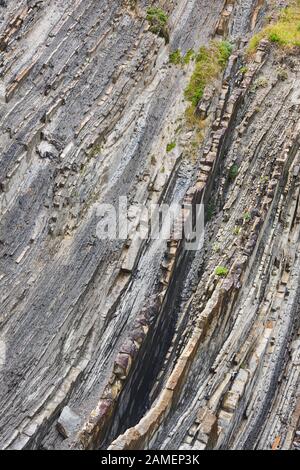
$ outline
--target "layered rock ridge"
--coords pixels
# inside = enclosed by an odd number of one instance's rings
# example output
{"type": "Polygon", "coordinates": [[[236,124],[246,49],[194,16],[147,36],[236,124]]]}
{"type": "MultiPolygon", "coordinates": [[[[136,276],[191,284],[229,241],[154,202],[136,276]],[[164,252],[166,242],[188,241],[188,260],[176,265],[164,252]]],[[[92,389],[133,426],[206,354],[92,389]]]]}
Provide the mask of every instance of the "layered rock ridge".
{"type": "Polygon", "coordinates": [[[0,198],[0,378],[0,447],[4,449],[254,449],[299,448],[299,158],[300,61],[298,49],[284,50],[268,40],[262,40],[252,57],[247,52],[248,39],[261,28],[267,15],[274,17],[287,2],[217,0],[165,1],[12,1],[0,7],[0,67],[1,131],[0,198]],[[204,244],[201,250],[187,252],[185,240],[145,240],[139,235],[144,223],[141,213],[131,211],[129,236],[103,240],[96,235],[103,221],[98,212],[99,204],[119,205],[120,197],[126,196],[130,204],[186,203],[191,208],[202,202],[206,207],[204,244]],[[196,123],[186,122],[184,91],[194,70],[194,59],[181,66],[169,63],[170,52],[180,50],[183,55],[215,40],[231,42],[234,49],[223,74],[210,83],[196,109],[196,123]],[[153,33],[146,15],[149,7],[161,8],[168,17],[168,37],[153,33]],[[195,139],[196,126],[201,124],[200,139],[195,139]]]}

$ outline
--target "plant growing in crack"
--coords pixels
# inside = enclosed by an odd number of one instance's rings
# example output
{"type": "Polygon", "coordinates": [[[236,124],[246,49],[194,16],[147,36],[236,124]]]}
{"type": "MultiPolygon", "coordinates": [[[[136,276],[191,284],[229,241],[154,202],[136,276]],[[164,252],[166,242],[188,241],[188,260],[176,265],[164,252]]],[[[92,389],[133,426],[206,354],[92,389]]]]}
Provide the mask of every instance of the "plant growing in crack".
{"type": "Polygon", "coordinates": [[[229,168],[228,178],[230,182],[234,181],[238,175],[239,171],[239,168],[237,164],[235,163],[229,168]]]}
{"type": "Polygon", "coordinates": [[[154,155],[151,155],[151,159],[149,160],[151,160],[151,164],[154,165],[156,165],[157,161],[154,155]]]}
{"type": "Polygon", "coordinates": [[[288,78],[288,71],[282,67],[279,67],[277,70],[277,76],[278,80],[283,81],[287,80],[288,78]]]}
{"type": "Polygon", "coordinates": [[[91,149],[89,154],[90,158],[94,158],[100,154],[102,150],[103,145],[100,142],[99,144],[95,144],[91,149]]]}
{"type": "Polygon", "coordinates": [[[223,278],[227,277],[227,276],[229,272],[228,268],[227,268],[223,266],[217,266],[215,270],[215,274],[219,277],[223,277],[223,278]]]}
{"type": "Polygon", "coordinates": [[[210,201],[207,206],[207,210],[206,215],[207,221],[210,221],[214,215],[215,213],[215,205],[213,201],[210,201]]]}
{"type": "Polygon", "coordinates": [[[178,65],[182,64],[182,60],[181,51],[178,49],[170,53],[169,58],[169,62],[174,65],[178,65]]]}
{"type": "Polygon", "coordinates": [[[185,90],[184,94],[186,99],[191,102],[191,106],[194,110],[203,95],[205,87],[214,79],[218,76],[220,72],[224,69],[232,52],[233,46],[227,41],[212,41],[209,46],[202,46],[195,58],[196,63],[195,68],[189,83],[185,90]]]}
{"type": "Polygon", "coordinates": [[[233,230],[233,234],[236,236],[238,236],[241,232],[242,228],[239,226],[235,226],[233,230]]]}
{"type": "Polygon", "coordinates": [[[171,64],[184,66],[189,64],[191,60],[193,60],[195,56],[195,53],[193,49],[189,49],[183,57],[182,52],[178,49],[172,52],[171,52],[169,57],[169,61],[171,64]]]}
{"type": "Polygon", "coordinates": [[[220,244],[216,243],[214,243],[212,247],[213,252],[215,253],[219,253],[221,251],[221,247],[220,244]]]}
{"type": "Polygon", "coordinates": [[[183,61],[186,65],[190,63],[190,61],[194,59],[196,55],[193,49],[189,49],[186,53],[184,57],[183,56],[183,61]]]}
{"type": "Polygon", "coordinates": [[[151,7],[147,9],[147,14],[146,18],[150,25],[150,31],[155,34],[159,36],[164,38],[166,43],[170,42],[169,41],[168,15],[167,15],[165,11],[160,8],[156,7],[151,7]]]}
{"type": "Polygon", "coordinates": [[[246,66],[242,66],[239,71],[240,74],[245,75],[248,71],[248,67],[246,66]]]}
{"type": "Polygon", "coordinates": [[[166,147],[167,154],[168,153],[172,151],[172,150],[176,148],[176,143],[177,142],[173,141],[169,143],[168,143],[166,147]]]}
{"type": "Polygon", "coordinates": [[[257,78],[253,84],[252,89],[251,87],[251,92],[255,92],[257,89],[261,88],[265,88],[267,87],[269,82],[267,78],[263,76],[257,78]]]}
{"type": "Polygon", "coordinates": [[[250,221],[252,219],[251,214],[250,212],[246,211],[245,213],[244,211],[243,218],[244,222],[246,223],[250,221]]]}
{"type": "Polygon", "coordinates": [[[252,54],[256,51],[262,39],[268,39],[273,44],[278,47],[288,48],[295,47],[300,47],[300,0],[296,0],[288,7],[283,9],[275,22],[268,25],[261,31],[253,36],[249,44],[248,53],[252,54]]]}

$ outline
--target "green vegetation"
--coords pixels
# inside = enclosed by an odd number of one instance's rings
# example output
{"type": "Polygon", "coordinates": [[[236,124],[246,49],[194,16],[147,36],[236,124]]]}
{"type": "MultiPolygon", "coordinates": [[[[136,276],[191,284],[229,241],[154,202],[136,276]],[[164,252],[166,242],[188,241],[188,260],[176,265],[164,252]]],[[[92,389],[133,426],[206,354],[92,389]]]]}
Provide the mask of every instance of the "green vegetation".
{"type": "Polygon", "coordinates": [[[210,201],[207,206],[207,210],[206,215],[207,221],[210,221],[214,215],[215,211],[215,205],[213,201],[210,201]]]}
{"type": "Polygon", "coordinates": [[[167,15],[161,8],[155,7],[150,7],[147,11],[147,19],[151,24],[158,23],[159,26],[163,26],[167,24],[168,20],[168,16],[167,15]]]}
{"type": "Polygon", "coordinates": [[[149,22],[150,26],[150,31],[159,36],[164,38],[167,43],[169,42],[168,18],[167,14],[161,8],[155,7],[150,7],[147,11],[147,21],[149,22]]]}
{"type": "Polygon", "coordinates": [[[225,40],[222,40],[218,45],[218,61],[222,68],[225,68],[227,64],[229,58],[232,52],[233,48],[232,44],[229,42],[225,40]]]}
{"type": "Polygon", "coordinates": [[[154,155],[151,155],[151,163],[152,165],[156,165],[157,161],[154,155]]]}
{"type": "Polygon", "coordinates": [[[217,42],[219,41],[214,41],[207,47],[204,46],[200,48],[199,52],[196,56],[196,63],[194,71],[189,84],[185,90],[185,98],[192,103],[190,107],[195,108],[202,97],[206,86],[210,81],[217,77],[220,72],[224,69],[232,51],[232,45],[226,41],[217,42]]]}
{"type": "Polygon", "coordinates": [[[234,181],[236,178],[238,174],[239,170],[239,168],[237,164],[233,164],[229,170],[229,172],[228,177],[230,181],[234,181]]]}
{"type": "Polygon", "coordinates": [[[219,244],[218,243],[214,243],[212,247],[213,252],[218,253],[221,251],[221,248],[219,244]]]}
{"type": "Polygon", "coordinates": [[[134,10],[137,6],[137,0],[128,0],[128,4],[130,9],[134,10]]]}
{"type": "Polygon", "coordinates": [[[263,76],[262,76],[257,79],[256,79],[251,88],[251,91],[254,92],[258,89],[261,88],[266,88],[268,86],[268,82],[269,83],[267,78],[263,76]]]}
{"type": "Polygon", "coordinates": [[[176,65],[178,65],[182,63],[182,60],[181,51],[178,49],[170,53],[169,60],[170,63],[176,65]]]}
{"type": "Polygon", "coordinates": [[[170,63],[176,65],[185,65],[189,64],[192,59],[194,58],[195,54],[193,50],[193,49],[188,50],[184,56],[181,55],[181,51],[178,49],[170,53],[169,60],[170,63]]]}
{"type": "Polygon", "coordinates": [[[177,135],[181,130],[182,128],[182,124],[179,124],[175,130],[175,134],[177,135]]]}
{"type": "Polygon", "coordinates": [[[266,176],[261,176],[260,178],[260,182],[264,184],[265,184],[269,182],[269,177],[265,175],[266,176]]]}
{"type": "Polygon", "coordinates": [[[249,222],[251,220],[251,216],[250,212],[245,212],[243,215],[244,222],[249,222]]]}
{"type": "Polygon", "coordinates": [[[89,154],[90,158],[93,158],[97,156],[101,153],[102,149],[102,144],[95,144],[91,149],[89,154]]]}
{"type": "Polygon", "coordinates": [[[250,41],[248,50],[250,54],[255,52],[259,44],[262,39],[267,39],[271,42],[281,47],[300,47],[300,0],[292,0],[290,6],[282,10],[276,22],[267,26],[253,37],[250,41]]]}
{"type": "Polygon", "coordinates": [[[220,277],[227,277],[227,276],[229,272],[228,268],[227,268],[223,266],[217,266],[215,270],[215,274],[220,277]]]}
{"type": "Polygon", "coordinates": [[[284,81],[288,79],[288,74],[287,69],[286,71],[283,67],[279,67],[277,71],[277,76],[278,80],[284,81]]]}
{"type": "Polygon", "coordinates": [[[183,59],[184,64],[189,64],[191,60],[195,57],[195,53],[193,49],[189,49],[186,53],[183,59]]]}
{"type": "Polygon", "coordinates": [[[233,234],[237,236],[240,234],[241,230],[242,230],[240,226],[235,226],[233,230],[233,234]]]}
{"type": "Polygon", "coordinates": [[[246,66],[242,66],[239,71],[242,75],[246,74],[248,71],[248,67],[246,66]]]}
{"type": "Polygon", "coordinates": [[[168,143],[166,147],[166,150],[168,153],[172,151],[176,146],[176,142],[173,141],[173,142],[168,143]]]}

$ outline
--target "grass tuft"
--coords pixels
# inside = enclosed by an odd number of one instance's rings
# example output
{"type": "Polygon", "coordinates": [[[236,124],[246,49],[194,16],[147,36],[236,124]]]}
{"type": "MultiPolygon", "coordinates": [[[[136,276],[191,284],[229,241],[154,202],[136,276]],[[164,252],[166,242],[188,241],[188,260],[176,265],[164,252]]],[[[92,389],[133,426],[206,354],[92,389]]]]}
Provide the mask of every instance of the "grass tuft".
{"type": "Polygon", "coordinates": [[[226,41],[216,42],[218,41],[213,41],[208,47],[202,46],[196,56],[196,65],[189,84],[185,90],[185,98],[191,102],[191,107],[195,108],[202,97],[206,86],[210,81],[217,77],[220,72],[225,68],[232,51],[232,45],[226,41]]]}
{"type": "Polygon", "coordinates": [[[150,25],[150,31],[159,36],[164,38],[167,44],[169,41],[168,19],[168,15],[161,8],[155,7],[151,7],[147,9],[147,14],[146,18],[150,25]]]}
{"type": "Polygon", "coordinates": [[[186,53],[183,59],[184,64],[189,64],[191,60],[195,57],[195,53],[193,49],[189,49],[186,53]]]}
{"type": "Polygon", "coordinates": [[[166,147],[166,149],[167,153],[171,152],[176,146],[176,142],[173,141],[173,142],[168,143],[166,147]]]}
{"type": "Polygon", "coordinates": [[[182,63],[182,60],[181,51],[178,49],[169,54],[169,61],[171,64],[178,65],[182,63]]]}
{"type": "Polygon", "coordinates": [[[181,55],[181,51],[178,49],[170,53],[169,60],[170,63],[176,65],[180,65],[185,66],[183,65],[188,65],[190,62],[195,56],[193,49],[189,49],[184,56],[181,55]]]}
{"type": "Polygon", "coordinates": [[[237,164],[236,163],[234,164],[230,167],[228,177],[230,181],[234,181],[238,175],[239,171],[239,168],[237,164]]]}
{"type": "Polygon", "coordinates": [[[227,276],[229,272],[228,268],[227,268],[223,266],[217,266],[215,270],[215,274],[220,277],[227,277],[227,276]]]}
{"type": "Polygon", "coordinates": [[[248,51],[251,54],[255,52],[261,40],[266,39],[280,47],[284,47],[288,48],[295,47],[300,47],[300,0],[293,0],[290,6],[282,10],[276,22],[267,26],[250,40],[248,51]]]}
{"type": "Polygon", "coordinates": [[[224,69],[226,66],[233,49],[233,47],[231,43],[225,40],[222,40],[218,45],[218,61],[220,66],[224,69]]]}
{"type": "Polygon", "coordinates": [[[252,218],[250,212],[246,211],[248,212],[246,212],[243,214],[243,218],[244,222],[249,222],[251,219],[252,218]]]}

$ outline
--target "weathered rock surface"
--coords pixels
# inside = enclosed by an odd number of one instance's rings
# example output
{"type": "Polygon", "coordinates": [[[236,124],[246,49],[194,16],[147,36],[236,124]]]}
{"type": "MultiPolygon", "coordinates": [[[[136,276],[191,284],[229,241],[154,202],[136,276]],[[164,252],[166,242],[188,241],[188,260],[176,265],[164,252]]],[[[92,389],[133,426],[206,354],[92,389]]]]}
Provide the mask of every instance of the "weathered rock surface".
{"type": "Polygon", "coordinates": [[[286,2],[251,0],[132,1],[13,1],[0,3],[0,124],[1,128],[0,153],[0,448],[5,449],[41,448],[188,449],[300,448],[299,342],[300,252],[299,168],[300,53],[286,54],[263,40],[254,58],[245,57],[246,40],[261,26],[264,16],[286,2]],[[121,196],[147,207],[154,203],[203,203],[210,207],[203,248],[194,252],[185,251],[185,243],[172,235],[169,240],[143,240],[139,232],[144,226],[143,215],[131,212],[129,236],[100,241],[96,231],[106,222],[98,214],[99,203],[118,205],[121,196]],[[208,43],[211,38],[228,37],[236,46],[222,78],[207,89],[197,111],[207,120],[203,141],[191,146],[192,131],[185,122],[183,93],[193,69],[193,63],[181,68],[169,64],[169,52],[180,48],[183,53],[208,43]],[[170,43],[150,32],[145,12],[150,5],[159,3],[169,14],[170,43]],[[225,266],[230,273],[222,280],[215,273],[216,266],[225,266]],[[166,145],[176,139],[177,145],[173,152],[166,152],[166,145]],[[239,169],[236,178],[229,177],[233,164],[239,169]]]}

